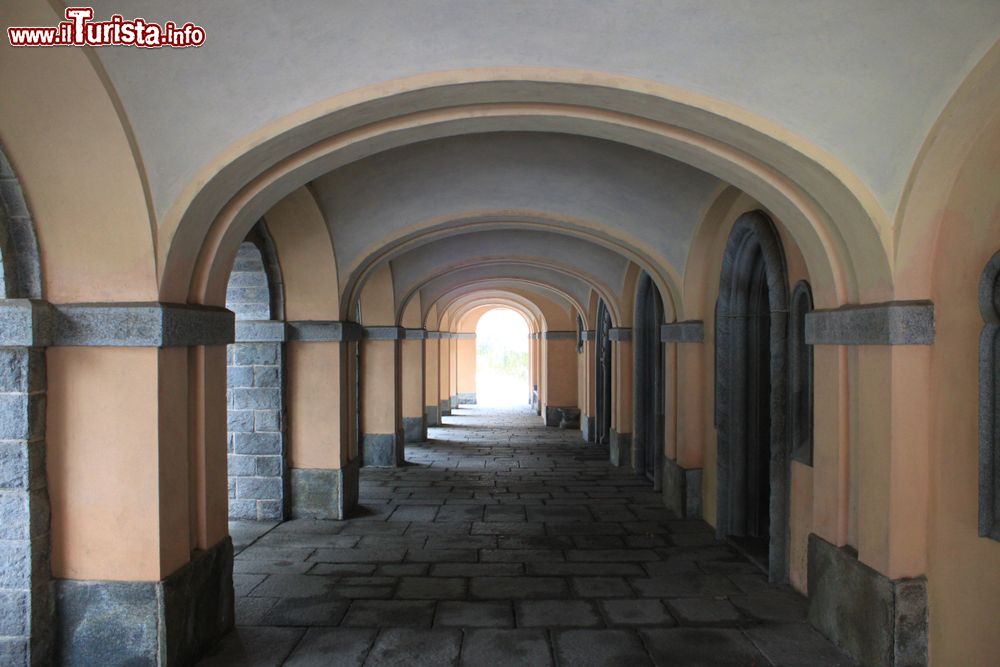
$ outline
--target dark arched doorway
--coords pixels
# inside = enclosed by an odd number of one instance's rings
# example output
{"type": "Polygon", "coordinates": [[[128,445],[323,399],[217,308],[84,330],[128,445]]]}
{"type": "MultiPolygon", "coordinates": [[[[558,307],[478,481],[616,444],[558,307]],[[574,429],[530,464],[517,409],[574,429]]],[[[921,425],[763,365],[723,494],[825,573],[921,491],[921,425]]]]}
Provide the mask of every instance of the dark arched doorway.
{"type": "Polygon", "coordinates": [[[612,352],[610,334],[611,326],[611,319],[605,303],[601,300],[598,306],[595,341],[596,345],[595,355],[596,373],[596,417],[595,442],[604,445],[610,445],[612,398],[612,352]]]}
{"type": "Polygon", "coordinates": [[[657,288],[648,274],[643,273],[639,281],[636,296],[633,333],[634,347],[634,431],[636,459],[635,469],[638,474],[654,482],[654,490],[660,490],[662,481],[662,464],[664,433],[664,389],[662,345],[660,341],[660,331],[663,319],[662,302],[657,288]]]}
{"type": "Polygon", "coordinates": [[[721,276],[716,326],[718,425],[718,533],[743,547],[750,556],[766,568],[773,582],[787,579],[787,533],[788,463],[785,426],[787,407],[787,333],[788,285],[783,250],[774,224],[764,213],[757,211],[743,214],[734,225],[726,247],[721,276]]]}

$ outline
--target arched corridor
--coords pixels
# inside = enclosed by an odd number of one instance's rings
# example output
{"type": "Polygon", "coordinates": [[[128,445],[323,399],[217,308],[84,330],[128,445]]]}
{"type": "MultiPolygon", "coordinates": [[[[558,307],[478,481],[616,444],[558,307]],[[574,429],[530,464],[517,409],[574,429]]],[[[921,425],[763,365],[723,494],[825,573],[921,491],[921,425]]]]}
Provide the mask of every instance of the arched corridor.
{"type": "Polygon", "coordinates": [[[358,514],[339,524],[312,520],[235,526],[249,535],[235,546],[236,632],[200,665],[328,664],[332,658],[355,664],[403,664],[418,655],[433,656],[433,664],[494,665],[615,665],[696,664],[706,643],[713,645],[712,665],[853,665],[807,624],[805,599],[788,587],[768,587],[765,574],[728,546],[717,543],[711,527],[699,520],[679,520],[665,508],[650,483],[609,464],[601,447],[581,443],[578,432],[548,429],[528,408],[463,406],[430,432],[430,441],[407,446],[405,468],[362,470],[358,514]]]}
{"type": "Polygon", "coordinates": [[[48,0],[3,0],[0,12],[0,186],[0,665],[172,667],[199,664],[503,664],[714,664],[996,667],[1000,658],[1000,168],[1000,4],[994,0],[849,0],[822,7],[796,1],[642,0],[199,1],[101,0],[79,9],[48,0]],[[516,350],[479,326],[501,311],[517,319],[516,350]],[[157,43],[91,44],[136,30],[157,43]]]}

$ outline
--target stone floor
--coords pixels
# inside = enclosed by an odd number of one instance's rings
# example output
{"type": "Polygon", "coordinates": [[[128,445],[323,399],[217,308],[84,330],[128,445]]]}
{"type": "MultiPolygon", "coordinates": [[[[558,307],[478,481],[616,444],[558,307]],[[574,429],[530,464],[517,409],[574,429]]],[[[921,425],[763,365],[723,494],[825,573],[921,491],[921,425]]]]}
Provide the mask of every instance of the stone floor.
{"type": "Polygon", "coordinates": [[[606,450],[577,440],[578,433],[543,427],[538,417],[524,410],[487,410],[470,406],[456,411],[443,428],[430,429],[431,442],[407,447],[405,468],[361,470],[361,513],[344,523],[300,520],[276,524],[234,523],[237,628],[202,665],[379,665],[742,666],[828,666],[852,664],[805,622],[806,600],[788,588],[769,586],[761,572],[730,548],[715,541],[713,532],[704,522],[675,520],[646,482],[608,464],[606,450]]]}

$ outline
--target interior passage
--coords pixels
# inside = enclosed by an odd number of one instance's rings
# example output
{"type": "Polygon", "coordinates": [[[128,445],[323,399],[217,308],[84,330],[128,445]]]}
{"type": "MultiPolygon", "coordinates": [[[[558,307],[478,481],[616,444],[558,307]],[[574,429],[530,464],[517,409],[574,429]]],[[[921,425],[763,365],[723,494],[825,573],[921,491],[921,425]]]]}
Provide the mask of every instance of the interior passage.
{"type": "Polygon", "coordinates": [[[402,665],[695,665],[734,666],[853,665],[806,622],[806,599],[788,587],[768,585],[766,574],[716,538],[704,521],[676,519],[646,478],[608,463],[607,448],[580,440],[578,431],[547,428],[528,407],[500,409],[466,405],[455,409],[442,427],[429,429],[430,441],[407,446],[405,467],[361,469],[360,510],[346,521],[294,520],[282,523],[234,522],[237,628],[202,665],[402,665]]]}

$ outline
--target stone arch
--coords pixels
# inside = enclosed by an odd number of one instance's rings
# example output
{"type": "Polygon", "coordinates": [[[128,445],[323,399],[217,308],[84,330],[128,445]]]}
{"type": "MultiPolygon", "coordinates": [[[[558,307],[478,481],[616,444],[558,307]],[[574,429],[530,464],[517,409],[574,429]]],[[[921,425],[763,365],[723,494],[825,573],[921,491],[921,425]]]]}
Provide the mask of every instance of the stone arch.
{"type": "Polygon", "coordinates": [[[753,538],[766,541],[767,569],[772,582],[787,579],[788,511],[789,480],[785,425],[787,406],[787,344],[788,288],[784,254],[774,223],[761,210],[743,214],[734,224],[725,250],[720,281],[717,325],[718,455],[718,495],[717,532],[720,537],[753,538]]]}
{"type": "Polygon", "coordinates": [[[1000,251],[991,258],[985,269],[980,280],[979,299],[980,310],[984,323],[980,339],[980,378],[979,411],[980,484],[979,535],[1000,541],[1000,251]]]}
{"type": "Polygon", "coordinates": [[[285,379],[287,374],[284,343],[284,292],[276,250],[265,225],[262,220],[252,229],[238,249],[227,286],[226,306],[236,314],[236,341],[227,347],[227,461],[230,520],[282,520],[288,515],[290,500],[289,466],[287,457],[285,379]]]}
{"type": "Polygon", "coordinates": [[[790,308],[788,324],[788,357],[789,361],[788,410],[789,449],[791,458],[811,467],[813,461],[814,361],[813,347],[805,342],[805,316],[814,309],[810,284],[802,279],[794,287],[790,300],[790,308]]]}
{"type": "Polygon", "coordinates": [[[5,299],[19,298],[42,299],[42,280],[38,246],[33,223],[18,180],[8,160],[0,147],[0,231],[0,281],[0,292],[5,299]]]}
{"type": "Polygon", "coordinates": [[[637,474],[653,482],[655,490],[661,490],[663,466],[665,387],[663,349],[660,339],[660,329],[663,322],[663,305],[658,291],[648,274],[644,273],[639,278],[635,296],[633,335],[634,370],[633,381],[633,438],[635,455],[633,465],[637,474]]]}

